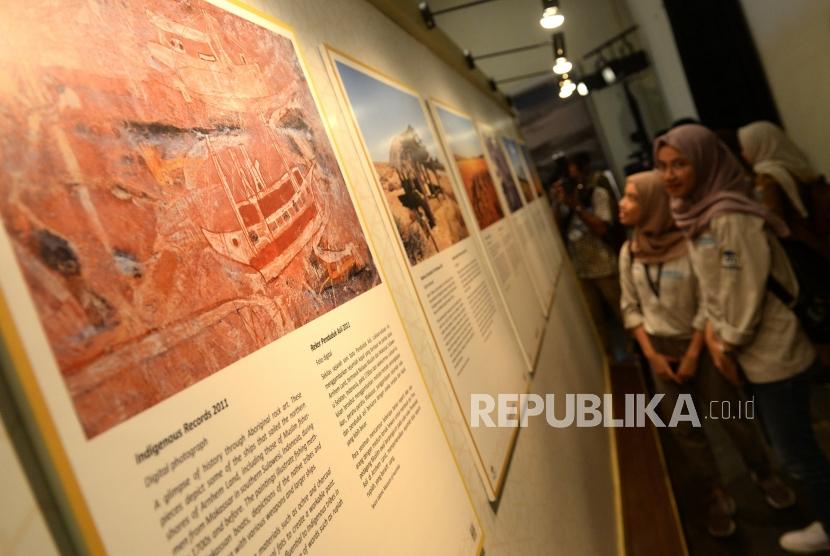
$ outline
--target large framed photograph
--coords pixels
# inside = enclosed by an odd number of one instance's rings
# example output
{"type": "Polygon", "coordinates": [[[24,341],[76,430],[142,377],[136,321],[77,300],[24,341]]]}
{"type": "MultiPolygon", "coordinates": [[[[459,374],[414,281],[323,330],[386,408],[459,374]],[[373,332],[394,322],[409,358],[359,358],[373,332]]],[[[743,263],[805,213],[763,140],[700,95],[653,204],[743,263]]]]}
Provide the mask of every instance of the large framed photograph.
{"type": "Polygon", "coordinates": [[[329,554],[345,548],[357,553],[479,553],[484,535],[435,413],[389,288],[384,283],[291,31],[265,13],[220,0],[61,3],[35,0],[1,5],[0,66],[0,331],[12,365],[1,369],[11,384],[50,487],[79,552],[123,554],[329,554]]]}
{"type": "MultiPolygon", "coordinates": [[[[481,246],[475,217],[465,204],[463,185],[457,180],[452,163],[445,158],[439,137],[430,117],[427,104],[413,88],[377,71],[349,55],[327,45],[322,50],[349,130],[365,156],[362,162],[364,173],[374,179],[373,197],[400,249],[401,264],[405,266],[441,360],[445,375],[471,447],[484,488],[491,500],[497,499],[503,486],[517,431],[470,426],[472,394],[526,391],[530,375],[530,365],[481,246]]],[[[532,342],[536,337],[536,331],[526,335],[532,342]]]]}
{"type": "Polygon", "coordinates": [[[92,438],[375,286],[380,278],[290,39],[201,1],[188,10],[175,3],[149,2],[109,5],[99,10],[36,1],[4,7],[4,20],[18,22],[3,41],[14,46],[15,59],[4,62],[4,82],[15,89],[0,91],[3,116],[0,120],[0,215],[84,432],[92,438]]]}
{"type": "Polygon", "coordinates": [[[354,67],[346,60],[338,59],[335,63],[346,93],[352,103],[354,116],[360,128],[365,146],[410,263],[415,265],[468,237],[469,232],[451,184],[449,172],[440,153],[440,147],[430,126],[420,98],[388,81],[354,67]]]}

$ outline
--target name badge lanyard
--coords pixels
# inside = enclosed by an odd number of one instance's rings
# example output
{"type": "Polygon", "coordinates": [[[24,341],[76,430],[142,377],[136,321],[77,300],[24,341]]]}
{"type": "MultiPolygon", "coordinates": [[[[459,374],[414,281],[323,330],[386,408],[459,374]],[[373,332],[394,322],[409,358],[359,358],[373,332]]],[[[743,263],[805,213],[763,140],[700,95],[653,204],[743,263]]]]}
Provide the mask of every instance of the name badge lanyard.
{"type": "Polygon", "coordinates": [[[660,289],[662,274],[663,266],[662,262],[657,265],[657,275],[656,280],[652,279],[650,271],[651,265],[644,265],[644,269],[646,278],[649,286],[654,295],[659,299],[660,295],[660,289]]]}

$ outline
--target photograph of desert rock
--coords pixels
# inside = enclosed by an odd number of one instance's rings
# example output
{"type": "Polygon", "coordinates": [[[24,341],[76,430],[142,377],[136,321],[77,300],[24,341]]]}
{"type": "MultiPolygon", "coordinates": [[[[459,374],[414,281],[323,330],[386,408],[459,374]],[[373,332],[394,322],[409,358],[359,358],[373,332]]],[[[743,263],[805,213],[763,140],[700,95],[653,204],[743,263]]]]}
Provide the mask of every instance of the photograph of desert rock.
{"type": "Polygon", "coordinates": [[[504,216],[477,131],[473,121],[434,104],[434,113],[440,122],[449,151],[461,177],[467,198],[481,230],[498,221],[504,216]]]}
{"type": "Polygon", "coordinates": [[[439,156],[438,146],[419,98],[338,59],[335,64],[379,183],[380,189],[393,219],[409,263],[413,266],[442,251],[470,235],[451,185],[447,169],[439,156]]]}

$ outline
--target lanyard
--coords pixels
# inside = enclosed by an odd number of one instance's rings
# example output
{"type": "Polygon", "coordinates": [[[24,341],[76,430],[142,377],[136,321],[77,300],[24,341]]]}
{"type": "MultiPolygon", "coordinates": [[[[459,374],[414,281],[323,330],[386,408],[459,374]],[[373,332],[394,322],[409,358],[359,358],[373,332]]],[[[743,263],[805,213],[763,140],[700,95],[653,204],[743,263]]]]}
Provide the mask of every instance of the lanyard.
{"type": "Polygon", "coordinates": [[[663,266],[662,262],[657,265],[657,273],[656,282],[652,280],[650,269],[650,265],[644,264],[644,272],[649,286],[655,296],[659,299],[660,295],[660,288],[663,266]]]}

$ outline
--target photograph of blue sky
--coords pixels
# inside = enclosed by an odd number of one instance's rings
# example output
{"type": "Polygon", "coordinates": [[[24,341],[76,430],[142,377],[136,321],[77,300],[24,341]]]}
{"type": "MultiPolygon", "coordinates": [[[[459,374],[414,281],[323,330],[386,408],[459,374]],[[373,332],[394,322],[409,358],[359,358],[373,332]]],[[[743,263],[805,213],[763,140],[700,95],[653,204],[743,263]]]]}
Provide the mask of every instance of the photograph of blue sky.
{"type": "Polygon", "coordinates": [[[423,142],[429,153],[436,158],[438,154],[437,145],[428,124],[419,98],[383,82],[337,59],[335,63],[368,150],[373,162],[389,163],[389,150],[392,138],[405,131],[408,125],[412,126],[423,142]]]}
{"type": "Polygon", "coordinates": [[[466,158],[483,157],[482,147],[473,123],[470,119],[455,114],[441,107],[437,107],[433,105],[435,107],[447,140],[453,155],[457,157],[466,158]]]}
{"type": "Polygon", "coordinates": [[[520,146],[523,157],[523,159],[527,167],[528,171],[531,171],[532,165],[533,164],[531,155],[526,145],[523,144],[520,146]]]}
{"type": "Polygon", "coordinates": [[[517,143],[511,139],[505,137],[503,140],[511,160],[514,170],[520,179],[529,180],[525,170],[525,167],[521,159],[517,143]]]}

